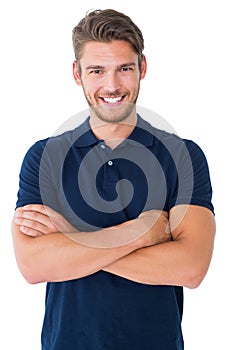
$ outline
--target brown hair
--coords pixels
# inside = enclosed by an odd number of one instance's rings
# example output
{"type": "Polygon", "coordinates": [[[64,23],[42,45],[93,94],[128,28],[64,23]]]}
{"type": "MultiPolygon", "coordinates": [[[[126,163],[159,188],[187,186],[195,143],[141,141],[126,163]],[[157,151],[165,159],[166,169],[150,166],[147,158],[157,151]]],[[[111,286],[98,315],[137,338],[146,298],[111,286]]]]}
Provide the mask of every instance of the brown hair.
{"type": "Polygon", "coordinates": [[[138,54],[139,64],[139,69],[141,69],[141,64],[143,56],[144,42],[143,36],[141,31],[128,16],[112,9],[108,9],[104,10],[95,10],[88,13],[86,15],[78,24],[72,31],[72,38],[74,51],[77,62],[79,61],[82,55],[83,50],[86,43],[91,41],[104,42],[110,42],[114,40],[123,40],[128,42],[132,47],[134,51],[138,54]]]}

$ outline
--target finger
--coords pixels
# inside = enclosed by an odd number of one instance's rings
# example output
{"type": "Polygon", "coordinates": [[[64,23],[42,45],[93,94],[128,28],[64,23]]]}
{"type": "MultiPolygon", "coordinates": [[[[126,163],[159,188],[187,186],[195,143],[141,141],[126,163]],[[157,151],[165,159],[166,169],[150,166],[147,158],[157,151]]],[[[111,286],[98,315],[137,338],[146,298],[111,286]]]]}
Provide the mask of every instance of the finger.
{"type": "Polygon", "coordinates": [[[29,204],[23,207],[22,206],[22,210],[29,211],[37,212],[43,214],[47,216],[51,216],[57,214],[57,212],[51,208],[45,205],[41,204],[29,204]]]}
{"type": "Polygon", "coordinates": [[[22,207],[24,208],[19,208],[19,213],[16,214],[16,216],[30,220],[38,221],[40,223],[48,227],[52,232],[56,232],[59,231],[64,233],[69,232],[77,232],[77,229],[72,226],[62,215],[49,207],[43,205],[37,204],[32,204],[22,207]]]}
{"type": "Polygon", "coordinates": [[[31,228],[25,226],[21,226],[19,227],[21,232],[26,235],[32,237],[38,237],[43,235],[40,231],[34,230],[31,228]]]}
{"type": "Polygon", "coordinates": [[[139,217],[145,217],[150,216],[155,218],[156,219],[160,217],[161,215],[167,218],[168,218],[168,212],[163,210],[152,209],[152,210],[145,211],[140,213],[139,217]]]}
{"type": "Polygon", "coordinates": [[[42,234],[46,234],[51,233],[57,231],[55,230],[52,231],[48,226],[44,225],[41,223],[37,221],[34,221],[30,219],[29,220],[21,217],[15,217],[14,220],[15,224],[20,225],[18,226],[23,226],[34,231],[42,232],[40,233],[42,234]]]}
{"type": "Polygon", "coordinates": [[[38,216],[38,221],[39,219],[39,214],[44,215],[44,217],[41,217],[41,222],[49,227],[52,229],[60,227],[57,224],[61,222],[63,218],[60,214],[51,208],[47,206],[40,204],[30,204],[25,206],[21,209],[26,212],[31,212],[33,213],[33,217],[36,221],[37,219],[37,214],[38,216]],[[49,220],[49,221],[46,220],[50,219],[49,220]]]}
{"type": "Polygon", "coordinates": [[[65,233],[66,232],[75,232],[77,231],[62,215],[54,210],[48,207],[47,206],[46,210],[51,221],[55,228],[61,232],[65,233]]]}
{"type": "Polygon", "coordinates": [[[46,215],[46,206],[42,204],[30,204],[26,205],[20,208],[21,210],[30,211],[41,213],[45,215],[46,215]]]}
{"type": "Polygon", "coordinates": [[[51,219],[45,214],[35,211],[27,211],[24,209],[25,210],[20,210],[16,211],[15,216],[15,218],[17,218],[29,220],[34,221],[44,226],[47,226],[49,230],[56,230],[56,228],[51,219]]]}

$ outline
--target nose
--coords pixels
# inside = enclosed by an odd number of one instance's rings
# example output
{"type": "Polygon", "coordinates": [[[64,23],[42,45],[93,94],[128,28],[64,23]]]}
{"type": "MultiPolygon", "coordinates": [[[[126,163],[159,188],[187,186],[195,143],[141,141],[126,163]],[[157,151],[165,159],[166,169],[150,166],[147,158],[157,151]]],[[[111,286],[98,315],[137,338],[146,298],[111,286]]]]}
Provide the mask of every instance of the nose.
{"type": "Polygon", "coordinates": [[[104,86],[105,90],[109,92],[109,93],[113,93],[119,90],[121,86],[120,79],[118,73],[119,72],[114,71],[110,71],[106,74],[105,79],[104,86]]]}

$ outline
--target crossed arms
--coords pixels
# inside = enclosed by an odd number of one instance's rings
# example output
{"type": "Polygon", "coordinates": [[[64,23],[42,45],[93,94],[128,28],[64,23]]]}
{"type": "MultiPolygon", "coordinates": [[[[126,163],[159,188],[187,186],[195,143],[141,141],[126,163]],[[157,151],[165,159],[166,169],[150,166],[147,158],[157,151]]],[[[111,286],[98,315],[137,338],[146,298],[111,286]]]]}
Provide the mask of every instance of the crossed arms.
{"type": "Polygon", "coordinates": [[[168,213],[153,210],[143,213],[137,218],[120,225],[94,232],[77,232],[61,215],[46,207],[34,204],[17,209],[12,224],[12,232],[16,259],[21,272],[29,283],[54,282],[69,280],[83,277],[102,270],[118,275],[136,282],[148,284],[179,285],[191,288],[196,288],[206,275],[212,256],[215,232],[215,221],[212,212],[208,209],[200,206],[188,205],[177,205],[168,213]],[[112,240],[127,236],[127,240],[121,244],[111,246],[112,240]],[[78,240],[73,239],[78,234],[78,240]]]}

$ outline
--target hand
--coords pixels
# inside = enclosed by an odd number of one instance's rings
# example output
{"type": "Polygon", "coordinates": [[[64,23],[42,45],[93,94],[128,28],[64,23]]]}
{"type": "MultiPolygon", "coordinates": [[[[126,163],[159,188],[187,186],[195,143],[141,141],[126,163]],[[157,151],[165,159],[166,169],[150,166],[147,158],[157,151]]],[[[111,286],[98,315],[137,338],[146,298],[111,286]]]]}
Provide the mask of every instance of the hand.
{"type": "Polygon", "coordinates": [[[36,237],[48,234],[60,232],[65,233],[71,233],[78,232],[62,215],[50,208],[46,206],[38,204],[31,204],[23,207],[18,208],[15,213],[14,220],[15,224],[20,225],[20,231],[25,234],[29,236],[36,237]]]}
{"type": "Polygon", "coordinates": [[[137,219],[140,229],[144,233],[139,240],[142,247],[150,246],[161,243],[166,242],[171,240],[171,234],[170,230],[168,217],[168,213],[164,211],[155,210],[152,210],[141,213],[137,219]]]}

